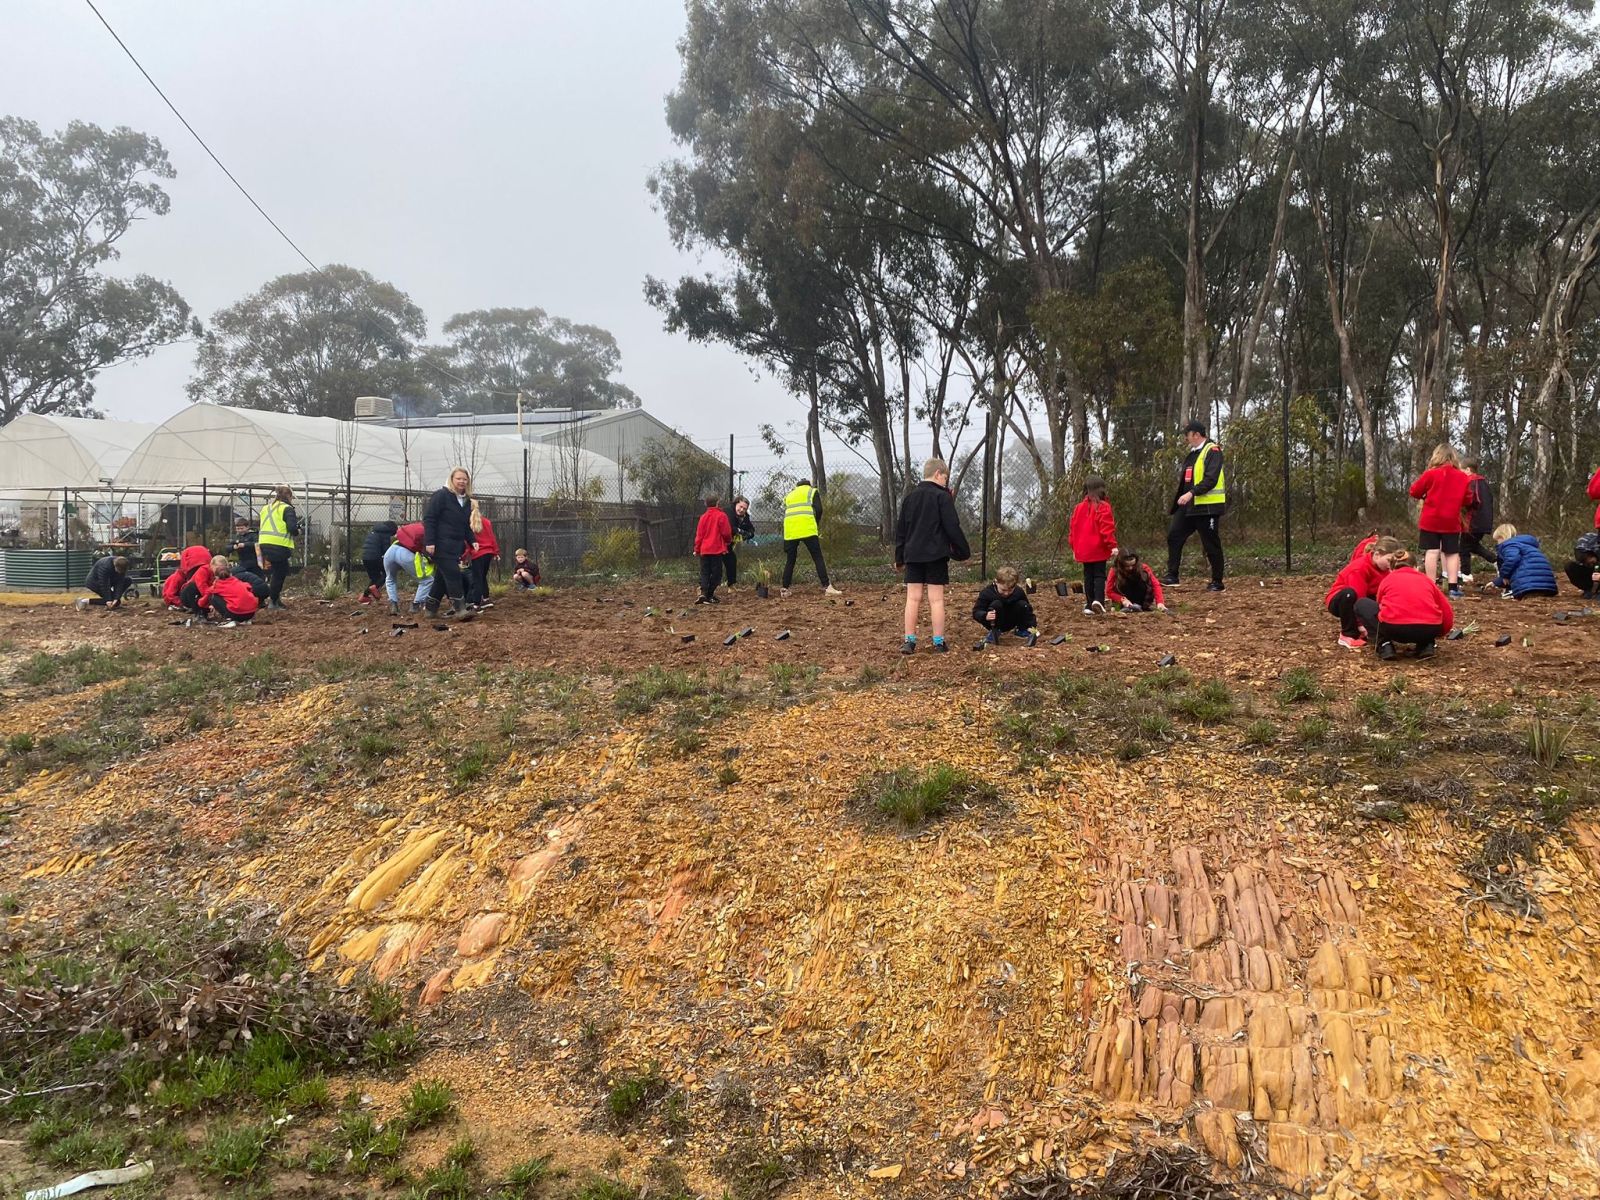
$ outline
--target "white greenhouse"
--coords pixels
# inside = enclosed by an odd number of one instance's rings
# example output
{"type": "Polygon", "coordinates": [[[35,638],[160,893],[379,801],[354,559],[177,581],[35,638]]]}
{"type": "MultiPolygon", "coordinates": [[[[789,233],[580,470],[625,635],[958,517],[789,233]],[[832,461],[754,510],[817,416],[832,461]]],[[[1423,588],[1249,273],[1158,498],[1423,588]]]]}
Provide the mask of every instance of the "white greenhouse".
{"type": "Polygon", "coordinates": [[[101,488],[117,475],[135,446],[156,428],[152,424],[30,414],[20,415],[0,429],[0,496],[24,492],[101,488]]]}

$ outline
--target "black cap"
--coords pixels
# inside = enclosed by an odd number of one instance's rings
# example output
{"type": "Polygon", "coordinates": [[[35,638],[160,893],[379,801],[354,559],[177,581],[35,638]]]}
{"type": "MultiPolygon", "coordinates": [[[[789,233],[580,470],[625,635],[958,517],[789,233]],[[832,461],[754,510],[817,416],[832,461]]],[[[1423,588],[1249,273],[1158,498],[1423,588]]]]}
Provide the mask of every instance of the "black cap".
{"type": "Polygon", "coordinates": [[[1188,422],[1184,427],[1184,434],[1195,433],[1206,436],[1208,431],[1206,425],[1202,422],[1196,419],[1188,422]]]}

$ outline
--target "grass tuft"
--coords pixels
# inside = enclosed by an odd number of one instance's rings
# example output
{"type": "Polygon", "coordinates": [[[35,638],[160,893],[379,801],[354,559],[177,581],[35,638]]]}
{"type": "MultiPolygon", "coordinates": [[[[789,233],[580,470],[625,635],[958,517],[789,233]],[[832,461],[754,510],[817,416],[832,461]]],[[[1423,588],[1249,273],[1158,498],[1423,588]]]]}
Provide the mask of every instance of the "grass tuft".
{"type": "Polygon", "coordinates": [[[993,800],[997,794],[991,784],[963,770],[942,763],[925,769],[904,767],[871,775],[856,788],[856,797],[870,801],[881,814],[892,819],[906,829],[914,828],[958,805],[993,800]]]}

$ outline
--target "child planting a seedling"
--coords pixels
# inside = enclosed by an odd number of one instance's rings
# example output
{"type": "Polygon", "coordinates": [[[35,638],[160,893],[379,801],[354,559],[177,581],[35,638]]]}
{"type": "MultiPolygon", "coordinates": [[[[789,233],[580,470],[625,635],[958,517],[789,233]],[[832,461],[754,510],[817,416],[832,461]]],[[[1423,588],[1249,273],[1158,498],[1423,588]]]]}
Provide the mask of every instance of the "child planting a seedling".
{"type": "Polygon", "coordinates": [[[1037,621],[1026,592],[1020,584],[1020,572],[1013,566],[1003,566],[996,573],[995,579],[980,592],[972,611],[972,618],[988,630],[980,646],[997,646],[1000,633],[1010,631],[1030,647],[1036,644],[1038,638],[1037,621]]]}
{"type": "Polygon", "coordinates": [[[1107,487],[1102,477],[1091,475],[1084,480],[1084,496],[1070,517],[1069,540],[1075,560],[1082,565],[1085,596],[1085,615],[1105,613],[1107,564],[1118,553],[1114,513],[1106,497],[1107,487]]]}
{"type": "Polygon", "coordinates": [[[1347,649],[1360,650],[1375,636],[1379,619],[1378,590],[1385,577],[1396,564],[1409,562],[1409,557],[1396,538],[1372,536],[1359,543],[1346,566],[1339,572],[1325,597],[1325,608],[1340,621],[1339,645],[1347,649]]]}
{"type": "Polygon", "coordinates": [[[211,568],[213,580],[210,588],[202,599],[203,608],[225,628],[252,623],[260,602],[253,588],[246,582],[234,576],[231,564],[225,557],[219,556],[213,560],[211,568]]]}
{"type": "Polygon", "coordinates": [[[1395,561],[1377,588],[1376,651],[1381,660],[1389,661],[1398,657],[1397,643],[1416,646],[1416,658],[1430,658],[1436,653],[1436,640],[1449,634],[1454,622],[1454,613],[1449,601],[1433,581],[1410,565],[1395,561]]]}
{"type": "Polygon", "coordinates": [[[948,485],[949,471],[944,459],[932,458],[925,463],[923,479],[901,502],[896,526],[895,569],[904,572],[906,591],[902,655],[915,653],[918,625],[923,595],[927,594],[932,631],[932,651],[942,653],[949,649],[945,642],[945,589],[948,584],[950,558],[963,561],[971,557],[970,548],[962,529],[948,485]]]}
{"type": "Polygon", "coordinates": [[[1142,561],[1136,551],[1124,549],[1118,553],[1106,587],[1107,600],[1114,606],[1120,606],[1123,612],[1155,611],[1167,612],[1162,585],[1150,567],[1142,561]]]}
{"type": "Polygon", "coordinates": [[[75,606],[81,610],[94,606],[102,606],[114,609],[120,608],[124,596],[136,591],[136,586],[129,578],[130,563],[126,557],[106,555],[95,561],[87,576],[85,586],[94,596],[79,599],[75,606]]]}
{"type": "Polygon", "coordinates": [[[1529,534],[1519,534],[1515,526],[1508,523],[1497,527],[1493,534],[1497,549],[1497,575],[1493,585],[1502,589],[1502,597],[1519,600],[1532,596],[1555,597],[1558,591],[1554,569],[1542,550],[1538,539],[1529,534]]]}

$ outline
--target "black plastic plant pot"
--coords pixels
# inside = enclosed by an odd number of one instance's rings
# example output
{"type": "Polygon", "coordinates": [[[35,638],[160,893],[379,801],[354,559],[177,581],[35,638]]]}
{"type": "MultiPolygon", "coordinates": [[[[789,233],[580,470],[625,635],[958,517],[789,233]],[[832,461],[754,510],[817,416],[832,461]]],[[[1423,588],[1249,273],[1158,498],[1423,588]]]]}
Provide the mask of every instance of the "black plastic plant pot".
{"type": "Polygon", "coordinates": [[[1065,598],[1069,593],[1069,585],[1063,581],[1058,581],[1055,585],[1055,591],[1058,596],[1065,598]]]}
{"type": "Polygon", "coordinates": [[[755,593],[758,598],[763,599],[769,598],[770,590],[767,584],[756,584],[755,593]]]}

